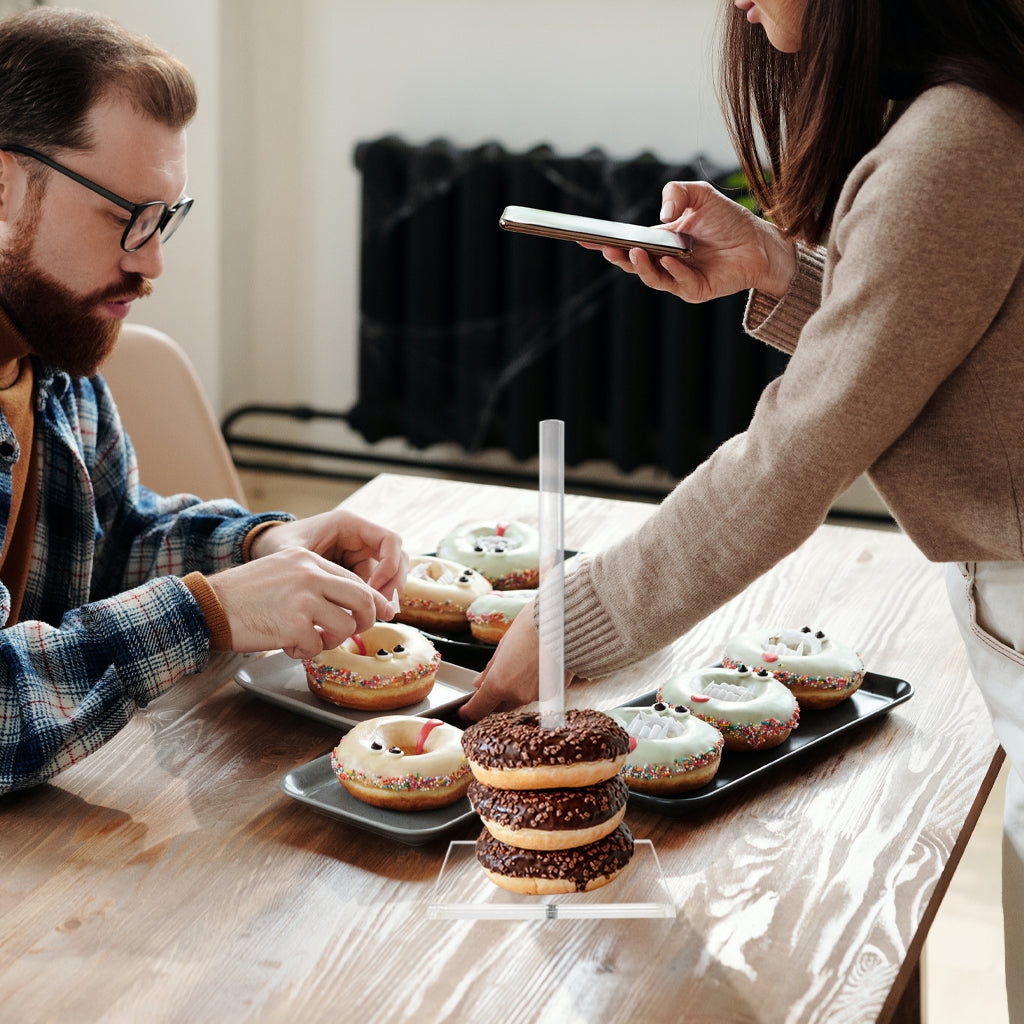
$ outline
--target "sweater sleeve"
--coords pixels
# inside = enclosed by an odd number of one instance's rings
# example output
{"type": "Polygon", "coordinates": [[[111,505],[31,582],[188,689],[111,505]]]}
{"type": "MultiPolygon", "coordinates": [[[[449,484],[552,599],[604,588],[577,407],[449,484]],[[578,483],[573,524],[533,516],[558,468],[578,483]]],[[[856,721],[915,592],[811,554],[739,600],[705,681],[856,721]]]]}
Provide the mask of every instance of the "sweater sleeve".
{"type": "MultiPolygon", "coordinates": [[[[566,580],[566,666],[581,676],[596,676],[635,662],[677,638],[798,547],[823,521],[834,499],[905,433],[998,317],[1024,263],[1024,212],[1006,203],[1008,167],[1020,178],[1024,155],[1023,135],[995,105],[974,94],[948,90],[912,109],[852,173],[841,194],[817,307],[813,284],[820,255],[805,250],[795,288],[777,305],[755,296],[747,318],[793,354],[784,373],[765,389],[747,430],[726,442],[671,493],[643,527],[579,566],[566,580]],[[948,225],[971,225],[978,244],[955,248],[935,243],[936,210],[948,225]]],[[[920,451],[921,494],[935,495],[927,482],[942,454],[920,451]]]]}
{"type": "Polygon", "coordinates": [[[786,295],[780,300],[755,290],[750,293],[744,319],[744,328],[752,335],[789,354],[795,350],[800,334],[807,322],[821,304],[822,281],[827,253],[824,248],[798,244],[795,248],[797,259],[797,269],[786,295]]]}

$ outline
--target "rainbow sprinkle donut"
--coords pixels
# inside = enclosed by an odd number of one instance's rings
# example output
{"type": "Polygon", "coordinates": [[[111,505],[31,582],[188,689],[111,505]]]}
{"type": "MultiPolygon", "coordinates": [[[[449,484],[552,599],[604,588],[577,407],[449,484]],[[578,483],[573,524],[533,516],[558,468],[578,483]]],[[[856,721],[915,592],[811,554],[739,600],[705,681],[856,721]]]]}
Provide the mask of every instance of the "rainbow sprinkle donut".
{"type": "Polygon", "coordinates": [[[769,632],[747,633],[733,637],[727,644],[723,664],[732,667],[742,664],[765,668],[791,690],[803,710],[828,708],[846,699],[860,687],[864,677],[864,665],[860,657],[853,649],[835,642],[823,632],[805,626],[801,629],[786,629],[769,632]]]}
{"type": "Polygon", "coordinates": [[[631,740],[631,751],[620,773],[632,791],[656,795],[670,795],[698,788],[710,782],[719,769],[724,740],[718,729],[699,718],[684,706],[671,707],[662,701],[647,707],[620,707],[607,712],[626,730],[631,740]]]}
{"type": "Polygon", "coordinates": [[[677,677],[666,682],[658,694],[660,701],[688,707],[692,713],[721,731],[726,750],[763,750],[777,746],[786,740],[799,721],[799,709],[794,695],[764,667],[754,671],[744,665],[731,668],[710,668],[677,677]]]}
{"type": "Polygon", "coordinates": [[[424,699],[433,687],[441,656],[426,637],[416,628],[396,623],[378,623],[361,634],[354,634],[338,647],[303,661],[309,688],[315,695],[329,702],[348,708],[388,710],[408,706],[424,699]]]}
{"type": "Polygon", "coordinates": [[[487,521],[462,524],[440,541],[437,553],[439,557],[466,565],[483,574],[496,590],[535,589],[539,583],[539,537],[535,528],[518,521],[501,522],[487,521]]]}

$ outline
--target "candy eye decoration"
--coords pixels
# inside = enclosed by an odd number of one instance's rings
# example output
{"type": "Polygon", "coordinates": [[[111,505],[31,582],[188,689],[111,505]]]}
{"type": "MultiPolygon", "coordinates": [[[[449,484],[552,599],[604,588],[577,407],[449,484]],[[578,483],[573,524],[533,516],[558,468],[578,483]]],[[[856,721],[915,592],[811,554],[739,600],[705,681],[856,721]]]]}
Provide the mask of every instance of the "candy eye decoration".
{"type": "Polygon", "coordinates": [[[375,657],[379,660],[385,660],[389,659],[393,656],[391,652],[386,650],[382,648],[377,651],[375,657]]]}
{"type": "Polygon", "coordinates": [[[369,747],[371,751],[377,752],[381,751],[385,748],[382,743],[376,740],[375,740],[370,743],[369,747]]]}
{"type": "Polygon", "coordinates": [[[390,659],[395,655],[401,655],[405,650],[404,645],[398,644],[390,651],[384,648],[379,649],[375,654],[376,659],[380,661],[385,661],[390,659]]]}
{"type": "Polygon", "coordinates": [[[653,710],[658,712],[667,710],[668,706],[665,702],[659,701],[653,705],[653,710]]]}
{"type": "Polygon", "coordinates": [[[675,705],[672,710],[678,714],[685,716],[691,714],[691,709],[684,705],[675,705]]]}
{"type": "Polygon", "coordinates": [[[398,756],[402,756],[404,752],[401,747],[396,746],[392,746],[387,749],[387,755],[398,756]]]}

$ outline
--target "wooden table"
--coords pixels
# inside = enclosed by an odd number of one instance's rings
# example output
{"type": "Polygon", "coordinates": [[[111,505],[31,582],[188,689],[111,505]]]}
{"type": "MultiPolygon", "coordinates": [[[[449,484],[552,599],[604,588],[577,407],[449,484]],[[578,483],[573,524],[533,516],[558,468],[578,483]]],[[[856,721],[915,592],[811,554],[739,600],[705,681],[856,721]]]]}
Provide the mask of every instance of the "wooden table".
{"type": "MultiPolygon", "coordinates": [[[[281,793],[281,775],[325,752],[338,740],[337,730],[275,707],[242,690],[231,678],[239,659],[230,657],[180,684],[133,719],[115,740],[49,785],[0,799],[0,1017],[5,1021],[124,1021],[478,1022],[862,1022],[891,1019],[913,974],[927,930],[998,770],[1001,755],[966,666],[937,568],[899,534],[826,526],[781,565],[664,652],[636,668],[570,689],[570,704],[606,707],[653,687],[661,673],[708,664],[733,632],[771,624],[817,624],[857,645],[872,671],[912,681],[915,697],[836,745],[825,758],[812,756],[710,809],[679,819],[631,808],[626,819],[637,838],[652,840],[678,913],[672,920],[498,922],[429,920],[425,911],[450,839],[472,840],[478,825],[422,847],[403,846],[319,815],[281,793]]],[[[384,474],[359,490],[345,505],[401,530],[410,551],[432,550],[446,529],[463,519],[536,515],[535,492],[384,474]]],[[[566,496],[566,547],[597,549],[645,522],[651,505],[566,496]]]]}

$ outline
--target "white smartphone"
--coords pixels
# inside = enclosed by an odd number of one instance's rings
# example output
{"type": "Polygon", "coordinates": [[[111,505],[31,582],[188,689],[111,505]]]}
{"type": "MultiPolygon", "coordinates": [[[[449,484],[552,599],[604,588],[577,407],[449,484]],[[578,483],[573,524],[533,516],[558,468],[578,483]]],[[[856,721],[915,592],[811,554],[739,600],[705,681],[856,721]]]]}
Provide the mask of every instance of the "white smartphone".
{"type": "Polygon", "coordinates": [[[627,249],[638,247],[655,254],[687,259],[692,257],[692,248],[689,236],[672,232],[663,228],[642,226],[544,210],[509,205],[504,210],[499,222],[503,229],[546,237],[588,242],[627,249]]]}

